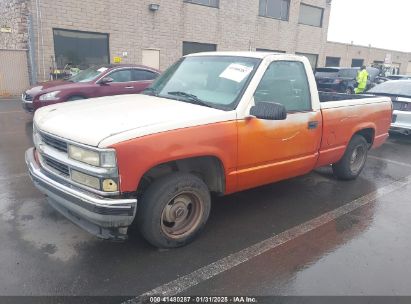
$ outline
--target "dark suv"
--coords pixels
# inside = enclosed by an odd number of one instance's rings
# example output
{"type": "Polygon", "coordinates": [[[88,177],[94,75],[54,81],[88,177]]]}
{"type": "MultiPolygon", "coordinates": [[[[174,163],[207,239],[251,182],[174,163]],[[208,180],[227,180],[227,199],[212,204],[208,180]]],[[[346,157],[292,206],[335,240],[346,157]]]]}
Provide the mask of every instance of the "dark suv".
{"type": "MultiPolygon", "coordinates": [[[[329,67],[328,67],[324,68],[320,68],[316,69],[315,75],[317,86],[319,91],[332,92],[344,93],[349,94],[353,94],[356,86],[356,80],[357,74],[360,69],[358,68],[329,67]]],[[[369,67],[367,70],[369,74],[369,78],[367,86],[367,90],[375,85],[375,80],[379,73],[379,70],[375,68],[369,67]]]]}

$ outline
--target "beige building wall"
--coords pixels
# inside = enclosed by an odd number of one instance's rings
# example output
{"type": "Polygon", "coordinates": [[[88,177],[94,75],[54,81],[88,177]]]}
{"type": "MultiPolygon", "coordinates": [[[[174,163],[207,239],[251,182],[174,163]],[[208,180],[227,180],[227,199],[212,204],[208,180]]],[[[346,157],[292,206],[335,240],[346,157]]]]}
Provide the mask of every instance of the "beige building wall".
{"type": "MultiPolygon", "coordinates": [[[[364,59],[364,64],[369,65],[377,61],[381,62],[385,62],[387,55],[391,57],[392,65],[399,66],[400,70],[400,74],[407,74],[408,65],[410,60],[410,54],[408,53],[376,48],[355,45],[333,42],[327,42],[325,49],[326,56],[337,57],[341,58],[340,62],[340,66],[350,67],[353,59],[364,59]]],[[[326,61],[322,62],[322,66],[325,66],[325,62],[326,61]]]]}
{"type": "Polygon", "coordinates": [[[15,49],[19,50],[28,48],[28,28],[29,4],[27,0],[0,0],[0,49],[5,49],[10,50],[15,49]]]}
{"type": "Polygon", "coordinates": [[[0,0],[0,96],[19,95],[29,85],[28,46],[28,29],[29,5],[27,0],[0,0]]]}
{"type": "Polygon", "coordinates": [[[0,49],[0,97],[13,95],[11,96],[20,95],[29,85],[29,80],[27,60],[27,52],[24,50],[8,50],[0,49]]]}
{"type": "Polygon", "coordinates": [[[53,65],[54,53],[53,28],[103,33],[109,34],[109,52],[111,63],[116,55],[122,57],[124,63],[143,63],[143,50],[156,50],[160,52],[159,65],[162,71],[181,56],[183,41],[216,44],[219,51],[236,50],[254,50],[258,48],[283,51],[290,53],[305,53],[318,55],[317,67],[325,66],[326,56],[341,57],[341,66],[350,66],[352,58],[363,58],[366,63],[384,60],[387,53],[392,53],[393,62],[400,64],[400,72],[405,73],[411,70],[408,66],[411,61],[410,54],[331,42],[327,42],[327,36],[331,5],[325,0],[290,0],[289,20],[285,21],[259,16],[259,0],[220,0],[220,8],[215,8],[186,3],[182,0],[139,0],[135,1],[117,0],[0,0],[0,10],[7,12],[0,15],[0,24],[11,24],[14,34],[0,34],[0,48],[28,48],[28,38],[27,19],[31,17],[33,32],[31,51],[34,55],[33,63],[39,80],[48,79],[50,70],[53,65]],[[324,8],[323,27],[316,27],[299,24],[300,3],[324,8]],[[157,3],[161,6],[157,12],[151,12],[148,7],[150,3],[157,3]],[[128,56],[123,57],[124,51],[128,56]]]}
{"type": "Polygon", "coordinates": [[[316,27],[304,25],[298,23],[301,0],[291,0],[289,20],[283,21],[259,16],[259,0],[220,0],[220,8],[215,8],[186,3],[182,0],[158,0],[153,2],[160,4],[160,9],[156,12],[151,12],[148,7],[152,0],[127,1],[123,0],[90,1],[76,0],[31,0],[31,11],[34,19],[37,60],[39,80],[48,76],[54,55],[53,28],[105,33],[109,33],[110,54],[111,62],[114,56],[122,56],[123,52],[127,52],[127,57],[122,59],[124,63],[142,63],[143,49],[160,49],[160,68],[164,69],[182,56],[182,45],[183,41],[217,44],[217,51],[234,50],[254,50],[258,48],[315,54],[319,55],[319,63],[325,61],[324,50],[327,35],[330,10],[331,6],[326,4],[326,0],[303,0],[304,3],[324,8],[323,27],[316,27]]]}

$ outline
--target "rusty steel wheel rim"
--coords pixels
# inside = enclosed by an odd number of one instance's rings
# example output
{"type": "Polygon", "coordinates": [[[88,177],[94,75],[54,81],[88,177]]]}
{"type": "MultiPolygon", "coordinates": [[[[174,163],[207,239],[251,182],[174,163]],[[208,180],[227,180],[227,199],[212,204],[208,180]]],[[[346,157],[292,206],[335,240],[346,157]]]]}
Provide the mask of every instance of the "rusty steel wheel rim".
{"type": "Polygon", "coordinates": [[[204,208],[202,201],[197,195],[192,192],[182,192],[169,201],[163,210],[161,220],[161,226],[162,230],[168,237],[176,239],[177,238],[182,238],[189,235],[196,230],[200,223],[204,208]]]}
{"type": "Polygon", "coordinates": [[[360,145],[355,148],[351,156],[350,163],[351,170],[353,173],[357,173],[362,167],[365,161],[366,157],[366,149],[363,147],[365,146],[360,145]]]}

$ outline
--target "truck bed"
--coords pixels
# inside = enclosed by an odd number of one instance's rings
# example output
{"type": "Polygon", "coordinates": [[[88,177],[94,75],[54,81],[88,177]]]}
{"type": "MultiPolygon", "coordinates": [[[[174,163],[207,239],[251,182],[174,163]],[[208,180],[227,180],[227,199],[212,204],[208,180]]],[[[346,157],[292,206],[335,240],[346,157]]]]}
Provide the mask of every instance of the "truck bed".
{"type": "Polygon", "coordinates": [[[360,94],[351,94],[339,93],[327,92],[323,92],[319,91],[319,98],[321,103],[326,102],[337,101],[348,100],[359,99],[372,98],[376,97],[374,95],[360,94]]]}
{"type": "Polygon", "coordinates": [[[388,131],[391,121],[392,104],[390,99],[386,97],[376,97],[372,95],[352,95],[320,92],[321,108],[323,123],[323,133],[318,166],[334,163],[342,157],[349,142],[354,134],[361,130],[363,135],[374,148],[380,146],[388,136],[388,131]]]}

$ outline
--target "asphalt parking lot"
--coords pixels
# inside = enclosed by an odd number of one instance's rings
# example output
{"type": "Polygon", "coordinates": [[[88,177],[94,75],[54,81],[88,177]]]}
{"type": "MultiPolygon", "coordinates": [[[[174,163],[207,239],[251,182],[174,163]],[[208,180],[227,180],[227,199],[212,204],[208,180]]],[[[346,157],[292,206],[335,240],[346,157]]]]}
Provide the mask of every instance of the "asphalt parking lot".
{"type": "Polygon", "coordinates": [[[34,188],[26,172],[23,152],[32,145],[32,116],[22,111],[18,100],[0,100],[0,274],[0,296],[29,295],[116,295],[131,299],[142,294],[189,295],[411,295],[411,238],[411,137],[392,136],[382,148],[371,152],[364,171],[356,181],[344,182],[335,180],[329,167],[323,168],[304,176],[214,200],[210,219],[205,230],[195,242],[186,247],[173,250],[157,250],[149,245],[134,230],[126,243],[101,241],[73,225],[47,205],[44,196],[34,188]]]}

